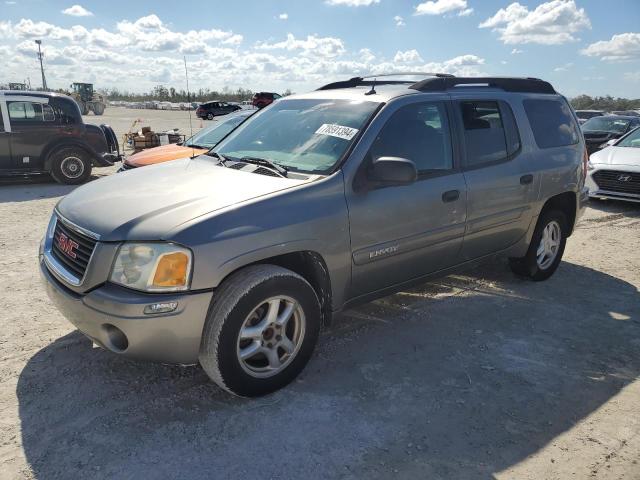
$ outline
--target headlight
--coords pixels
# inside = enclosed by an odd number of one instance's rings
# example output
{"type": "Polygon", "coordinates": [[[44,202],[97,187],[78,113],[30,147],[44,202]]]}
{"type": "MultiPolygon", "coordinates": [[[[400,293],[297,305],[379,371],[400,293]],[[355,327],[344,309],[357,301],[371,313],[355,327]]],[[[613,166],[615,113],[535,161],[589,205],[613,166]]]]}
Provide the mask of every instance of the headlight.
{"type": "Polygon", "coordinates": [[[152,292],[159,292],[188,290],[191,275],[192,257],[190,250],[172,243],[126,243],[120,247],[109,279],[114,283],[133,289],[152,292]]]}

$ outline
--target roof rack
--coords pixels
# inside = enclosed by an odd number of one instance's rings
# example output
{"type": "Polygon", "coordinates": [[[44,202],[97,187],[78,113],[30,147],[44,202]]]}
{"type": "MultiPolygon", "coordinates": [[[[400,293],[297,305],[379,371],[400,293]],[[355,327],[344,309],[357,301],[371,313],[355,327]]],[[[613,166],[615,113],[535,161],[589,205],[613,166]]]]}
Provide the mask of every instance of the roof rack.
{"type": "Polygon", "coordinates": [[[386,79],[387,77],[408,76],[414,76],[435,77],[433,79],[453,77],[452,75],[441,73],[415,72],[400,72],[396,73],[391,73],[374,75],[370,75],[359,77],[354,77],[348,80],[330,83],[319,88],[316,90],[326,90],[346,88],[351,88],[361,86],[386,85],[417,84],[412,80],[394,80],[386,79]],[[377,80],[381,78],[384,80],[377,80]]]}
{"type": "Polygon", "coordinates": [[[493,88],[499,88],[506,91],[513,92],[539,93],[546,94],[555,94],[557,93],[550,83],[536,78],[528,77],[524,78],[510,77],[458,77],[450,76],[448,77],[429,78],[413,84],[408,88],[424,92],[432,92],[448,90],[455,87],[464,85],[469,86],[485,86],[493,88]]]}
{"type": "Polygon", "coordinates": [[[505,91],[514,92],[552,94],[557,93],[551,84],[538,78],[527,77],[523,78],[513,77],[457,77],[453,75],[441,73],[413,72],[398,72],[400,73],[383,74],[354,77],[348,80],[335,82],[322,86],[317,90],[327,90],[365,86],[390,85],[409,85],[410,89],[427,92],[445,91],[458,86],[482,86],[501,89],[505,91]],[[388,79],[388,77],[404,76],[420,76],[429,77],[417,82],[406,80],[398,80],[388,79]]]}

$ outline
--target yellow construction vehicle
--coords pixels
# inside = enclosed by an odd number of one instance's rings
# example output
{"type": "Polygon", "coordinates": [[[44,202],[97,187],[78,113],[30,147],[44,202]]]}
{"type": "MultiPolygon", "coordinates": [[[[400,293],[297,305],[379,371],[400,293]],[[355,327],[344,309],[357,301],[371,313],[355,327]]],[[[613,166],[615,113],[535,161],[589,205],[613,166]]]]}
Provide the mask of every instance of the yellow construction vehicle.
{"type": "Polygon", "coordinates": [[[96,115],[102,115],[106,107],[105,97],[94,91],[93,84],[87,83],[73,83],[71,87],[73,91],[70,95],[78,104],[83,115],[87,115],[91,111],[96,115]]]}

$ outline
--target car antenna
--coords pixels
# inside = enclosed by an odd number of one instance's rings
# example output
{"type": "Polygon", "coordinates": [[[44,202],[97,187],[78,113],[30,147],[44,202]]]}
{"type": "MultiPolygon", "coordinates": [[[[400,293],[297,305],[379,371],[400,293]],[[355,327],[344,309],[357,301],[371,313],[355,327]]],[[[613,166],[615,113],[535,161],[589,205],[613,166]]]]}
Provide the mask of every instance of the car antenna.
{"type": "MultiPolygon", "coordinates": [[[[190,137],[191,138],[193,137],[192,116],[191,109],[192,111],[192,105],[190,99],[190,94],[188,76],[188,71],[187,67],[186,56],[183,57],[184,60],[185,72],[187,92],[188,106],[189,117],[190,137]]],[[[192,146],[192,157],[196,156],[195,155],[195,151],[192,146]]]]}
{"type": "Polygon", "coordinates": [[[370,90],[365,93],[365,95],[372,95],[377,93],[375,89],[376,79],[375,77],[374,79],[370,90]]]}

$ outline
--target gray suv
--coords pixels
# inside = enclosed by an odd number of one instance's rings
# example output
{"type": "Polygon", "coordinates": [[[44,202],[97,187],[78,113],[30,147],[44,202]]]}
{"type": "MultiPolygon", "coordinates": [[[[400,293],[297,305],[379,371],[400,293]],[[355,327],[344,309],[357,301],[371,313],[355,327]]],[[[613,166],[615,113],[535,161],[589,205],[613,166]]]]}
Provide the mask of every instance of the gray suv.
{"type": "Polygon", "coordinates": [[[95,343],[115,353],[135,358],[182,364],[200,363],[212,380],[227,391],[244,396],[264,395],[290,383],[310,360],[321,326],[330,322],[333,313],[501,254],[507,257],[515,274],[543,281],[553,274],[587,199],[585,144],[572,109],[548,82],[525,78],[461,78],[438,74],[419,81],[360,78],[329,84],[311,93],[287,97],[257,113],[206,154],[196,158],[173,161],[104,178],[75,190],[57,204],[40,250],[41,270],[49,297],[73,324],[95,343]]]}

